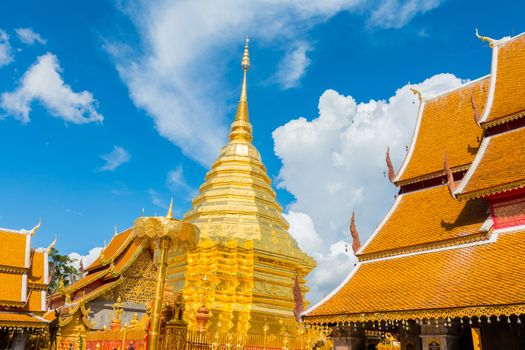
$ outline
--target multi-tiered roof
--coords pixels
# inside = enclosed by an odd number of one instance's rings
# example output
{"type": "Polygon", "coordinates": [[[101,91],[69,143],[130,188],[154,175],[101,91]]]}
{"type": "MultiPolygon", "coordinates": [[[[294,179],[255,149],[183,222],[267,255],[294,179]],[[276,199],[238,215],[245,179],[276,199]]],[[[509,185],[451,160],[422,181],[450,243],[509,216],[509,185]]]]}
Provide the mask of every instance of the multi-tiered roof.
{"type": "Polygon", "coordinates": [[[306,322],[346,322],[482,316],[517,315],[525,312],[525,282],[523,278],[525,243],[525,199],[521,190],[525,183],[525,40],[524,34],[497,41],[485,38],[493,49],[493,58],[491,74],[436,97],[422,101],[412,142],[404,162],[393,181],[401,190],[391,209],[368,241],[356,253],[359,262],[342,284],[328,296],[305,313],[306,322]]]}
{"type": "Polygon", "coordinates": [[[36,250],[31,248],[32,237],[40,225],[31,230],[13,230],[0,228],[0,271],[0,327],[47,328],[48,321],[42,317],[47,308],[47,289],[50,277],[48,262],[49,249],[40,249],[36,250]]]}

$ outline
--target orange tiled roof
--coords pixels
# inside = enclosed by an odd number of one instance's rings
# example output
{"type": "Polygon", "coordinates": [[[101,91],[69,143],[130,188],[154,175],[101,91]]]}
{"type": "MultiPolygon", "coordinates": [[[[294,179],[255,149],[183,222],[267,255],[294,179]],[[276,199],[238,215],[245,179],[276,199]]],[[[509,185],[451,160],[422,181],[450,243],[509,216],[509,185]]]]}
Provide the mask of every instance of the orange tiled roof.
{"type": "Polygon", "coordinates": [[[2,288],[0,288],[0,304],[5,304],[20,303],[24,304],[21,299],[22,299],[22,281],[23,279],[22,274],[0,272],[0,283],[2,284],[2,288]]]}
{"type": "Polygon", "coordinates": [[[396,183],[402,184],[408,180],[431,174],[444,175],[443,163],[445,150],[447,151],[449,164],[453,168],[470,164],[474,158],[483,132],[477,125],[474,118],[474,111],[471,99],[472,97],[480,116],[486,100],[489,80],[487,76],[445,94],[426,101],[422,106],[423,110],[417,133],[414,137],[410,150],[411,154],[407,155],[406,164],[396,179],[396,183]]]}
{"type": "Polygon", "coordinates": [[[504,121],[517,113],[525,111],[525,35],[522,34],[511,39],[496,44],[494,50],[497,50],[497,61],[494,72],[492,74],[495,80],[495,84],[493,94],[492,105],[486,118],[482,121],[488,125],[497,124],[504,121]]]}
{"type": "Polygon", "coordinates": [[[89,273],[85,276],[83,277],[79,280],[66,287],[66,292],[71,293],[81,288],[90,284],[99,279],[103,278],[109,272],[109,268],[107,268],[102,270],[91,273],[89,273]]]}
{"type": "Polygon", "coordinates": [[[37,312],[45,311],[45,308],[42,307],[42,291],[38,289],[28,289],[28,294],[29,300],[26,305],[27,309],[30,311],[39,311],[37,312]]]}
{"type": "Polygon", "coordinates": [[[359,252],[359,255],[374,253],[395,249],[463,237],[480,233],[480,228],[489,215],[487,211],[488,206],[484,200],[475,200],[468,202],[460,202],[452,198],[446,185],[443,185],[422,190],[399,195],[396,201],[394,210],[385,219],[386,221],[359,252]]]}
{"type": "Polygon", "coordinates": [[[129,246],[125,252],[119,259],[115,266],[114,273],[117,274],[121,273],[123,269],[124,269],[131,264],[142,250],[141,240],[135,239],[129,246]]]}
{"type": "Polygon", "coordinates": [[[0,326],[16,326],[21,327],[19,326],[35,327],[39,327],[43,328],[48,326],[47,320],[41,317],[28,313],[4,312],[0,312],[0,326]]]}
{"type": "Polygon", "coordinates": [[[85,270],[87,271],[92,270],[101,266],[105,265],[105,263],[110,261],[117,257],[127,246],[130,242],[133,237],[133,228],[130,228],[114,236],[111,240],[108,246],[104,249],[102,253],[104,262],[102,261],[100,256],[85,270]]]}
{"type": "Polygon", "coordinates": [[[525,304],[525,281],[522,274],[525,269],[525,260],[522,256],[525,249],[525,231],[502,234],[492,243],[473,245],[451,249],[370,261],[359,263],[354,273],[341,288],[319,306],[306,314],[307,317],[332,317],[339,315],[398,312],[410,312],[414,310],[449,310],[453,308],[461,308],[521,304],[525,304]]]}
{"type": "Polygon", "coordinates": [[[460,185],[457,190],[458,198],[469,198],[491,194],[518,188],[525,186],[525,126],[518,129],[486,138],[473,166],[466,175],[464,179],[465,183],[460,185]]]}
{"type": "Polygon", "coordinates": [[[45,259],[44,253],[37,251],[33,253],[31,263],[30,271],[28,279],[28,284],[34,284],[47,285],[47,281],[44,280],[44,264],[48,263],[45,259]]]}
{"type": "Polygon", "coordinates": [[[0,246],[0,266],[3,266],[19,268],[25,268],[26,264],[25,260],[28,253],[26,246],[26,239],[28,239],[27,235],[22,233],[12,232],[5,230],[0,230],[0,242],[3,242],[0,246]]]}

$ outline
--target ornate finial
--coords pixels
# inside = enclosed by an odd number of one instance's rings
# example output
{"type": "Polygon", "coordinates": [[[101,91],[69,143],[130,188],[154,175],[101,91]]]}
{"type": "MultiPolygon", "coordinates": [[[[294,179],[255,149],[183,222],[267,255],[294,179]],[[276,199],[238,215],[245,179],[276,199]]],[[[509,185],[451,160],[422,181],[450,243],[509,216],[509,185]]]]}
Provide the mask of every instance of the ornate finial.
{"type": "Polygon", "coordinates": [[[63,280],[63,276],[62,274],[59,278],[58,285],[58,291],[59,293],[64,294],[65,289],[64,278],[63,280]]]}
{"type": "Polygon", "coordinates": [[[474,95],[472,91],[471,94],[471,103],[473,110],[473,116],[475,121],[478,126],[480,126],[480,116],[474,99],[474,95]]]}
{"type": "Polygon", "coordinates": [[[241,62],[241,68],[246,72],[250,67],[250,62],[248,46],[249,40],[248,36],[246,36],[245,45],[243,55],[241,62]]]}
{"type": "Polygon", "coordinates": [[[249,39],[247,37],[241,62],[241,67],[244,73],[240,97],[235,119],[231,126],[230,139],[231,141],[236,140],[246,141],[250,142],[252,139],[252,128],[249,120],[247,96],[247,72],[250,66],[250,62],[248,46],[249,39]]]}
{"type": "Polygon", "coordinates": [[[350,226],[350,232],[353,240],[352,244],[352,248],[354,252],[354,255],[358,251],[361,245],[359,238],[359,234],[356,227],[355,220],[355,214],[353,210],[352,214],[350,226]]]}
{"type": "Polygon", "coordinates": [[[167,214],[166,213],[166,218],[171,219],[173,218],[173,197],[171,197],[171,199],[167,214]]]}
{"type": "Polygon", "coordinates": [[[37,225],[30,230],[29,231],[23,230],[21,231],[27,234],[30,234],[32,237],[36,231],[40,228],[41,224],[41,219],[39,219],[39,221],[37,225]]]}
{"type": "Polygon", "coordinates": [[[107,244],[105,239],[104,241],[104,245],[103,249],[105,250],[107,248],[107,244]]]}
{"type": "Polygon", "coordinates": [[[49,254],[50,254],[51,251],[55,245],[57,241],[56,236],[54,240],[46,249],[46,253],[49,254]]]}
{"type": "Polygon", "coordinates": [[[118,235],[117,225],[114,225],[114,236],[118,235]]]}
{"type": "Polygon", "coordinates": [[[409,87],[409,88],[413,93],[413,94],[417,95],[420,103],[422,102],[422,95],[420,91],[412,87],[409,87]]]}
{"type": "Polygon", "coordinates": [[[448,162],[448,156],[446,151],[445,150],[444,157],[444,167],[446,172],[448,189],[452,197],[455,199],[456,197],[454,193],[456,186],[451,169],[448,162]]]}
{"type": "Polygon", "coordinates": [[[145,215],[144,208],[142,208],[141,215],[143,218],[145,215]]]}
{"type": "Polygon", "coordinates": [[[83,259],[81,257],[79,265],[79,271],[81,274],[82,275],[83,275],[85,271],[83,263],[83,259]]]}
{"type": "Polygon", "coordinates": [[[394,183],[395,175],[395,174],[390,156],[389,148],[388,146],[386,156],[386,160],[388,171],[388,177],[390,181],[390,182],[394,183]]]}
{"type": "Polygon", "coordinates": [[[494,44],[495,40],[491,38],[484,36],[479,35],[478,29],[477,28],[475,29],[476,33],[476,37],[481,40],[485,42],[488,42],[489,45],[492,49],[494,46],[494,44]]]}

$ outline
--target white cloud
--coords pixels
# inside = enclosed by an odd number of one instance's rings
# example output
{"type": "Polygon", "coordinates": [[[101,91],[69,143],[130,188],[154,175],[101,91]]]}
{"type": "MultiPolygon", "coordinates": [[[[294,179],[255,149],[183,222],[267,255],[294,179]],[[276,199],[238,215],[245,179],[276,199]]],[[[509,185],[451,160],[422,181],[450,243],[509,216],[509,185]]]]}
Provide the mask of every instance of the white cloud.
{"type": "Polygon", "coordinates": [[[278,70],[276,74],[276,78],[282,88],[287,89],[295,87],[299,85],[301,79],[306,72],[306,70],[311,61],[307,54],[311,49],[310,45],[307,43],[302,41],[296,43],[294,47],[287,52],[281,62],[280,62],[278,70]]]}
{"type": "Polygon", "coordinates": [[[100,254],[103,248],[101,247],[96,247],[89,250],[88,254],[84,255],[78,254],[80,253],[73,252],[68,255],[70,258],[74,260],[72,264],[75,268],[79,269],[80,265],[80,263],[81,259],[84,267],[85,268],[86,268],[93,263],[100,254]]]}
{"type": "MultiPolygon", "coordinates": [[[[346,258],[333,250],[327,252],[327,247],[334,249],[334,244],[342,240],[350,242],[348,223],[352,210],[356,210],[356,221],[363,244],[392,204],[396,190],[384,175],[386,169],[385,158],[386,150],[389,145],[394,166],[399,167],[405,154],[405,148],[410,142],[418,111],[419,102],[407,85],[399,89],[388,101],[376,100],[358,104],[352,96],[344,96],[333,90],[326,90],[319,100],[319,117],[310,121],[302,117],[292,120],[273,132],[275,154],[283,161],[278,178],[278,186],[285,189],[295,196],[295,201],[289,207],[290,230],[297,238],[300,245],[312,246],[312,237],[322,237],[322,244],[316,244],[318,250],[310,250],[318,261],[319,267],[310,278],[312,290],[310,297],[313,301],[331,290],[348,270],[341,274],[341,270],[352,266],[354,262],[341,265],[346,258]],[[312,235],[311,228],[305,227],[305,223],[310,221],[303,216],[309,216],[320,234],[312,235]],[[301,220],[295,220],[299,213],[303,215],[301,220]],[[305,231],[301,235],[295,231],[305,231]],[[332,266],[342,266],[336,269],[332,266]]],[[[438,74],[415,86],[427,97],[460,85],[461,80],[450,74],[438,74]]]]}
{"type": "MultiPolygon", "coordinates": [[[[167,0],[147,1],[135,0],[123,4],[119,2],[121,10],[130,17],[137,27],[141,45],[110,42],[105,46],[115,60],[119,74],[127,85],[133,102],[151,116],[159,133],[180,147],[185,154],[206,166],[211,163],[226,140],[227,128],[226,116],[230,108],[226,102],[239,93],[232,87],[226,87],[224,75],[231,53],[237,53],[236,60],[240,60],[243,36],[249,33],[260,46],[293,47],[298,49],[288,53],[298,64],[294,71],[288,71],[286,75],[281,74],[283,87],[295,86],[310,62],[306,55],[309,46],[303,38],[310,28],[342,11],[370,14],[371,26],[391,26],[405,24],[415,15],[428,7],[426,0],[412,0],[410,6],[394,3],[384,10],[379,2],[368,2],[364,0],[286,1],[264,0],[244,2],[233,0],[213,1],[171,1],[167,0]],[[379,15],[371,15],[380,10],[387,14],[388,23],[382,23],[379,15]],[[402,16],[395,23],[396,16],[402,16]]],[[[242,75],[239,70],[239,84],[242,75]]]]}
{"type": "Polygon", "coordinates": [[[114,145],[112,151],[106,154],[99,157],[104,160],[105,164],[98,168],[99,171],[112,171],[116,169],[123,164],[130,161],[131,157],[128,151],[121,147],[114,145]]]}
{"type": "Polygon", "coordinates": [[[370,17],[369,22],[370,25],[384,28],[400,28],[407,24],[412,18],[418,14],[427,12],[439,6],[442,0],[382,0],[379,7],[373,10],[370,17]]]}
{"type": "MultiPolygon", "coordinates": [[[[153,189],[149,189],[148,192],[149,195],[153,205],[163,209],[167,209],[168,207],[168,203],[166,200],[167,196],[163,197],[160,193],[153,189]]],[[[156,212],[155,215],[157,214],[156,212]]]]}
{"type": "Polygon", "coordinates": [[[19,87],[12,92],[4,93],[1,95],[0,106],[7,112],[26,124],[30,121],[29,114],[31,110],[31,105],[33,101],[38,101],[45,107],[52,116],[56,117],[75,124],[81,124],[93,122],[103,122],[103,116],[96,111],[97,103],[90,92],[86,91],[78,92],[74,92],[69,85],[65,84],[60,74],[62,70],[59,64],[57,57],[50,53],[48,53],[39,57],[35,63],[26,71],[20,81],[19,87]]]}
{"type": "Polygon", "coordinates": [[[12,62],[13,61],[13,57],[11,51],[11,46],[9,42],[9,36],[5,31],[0,29],[0,67],[8,64],[12,62]]]}
{"type": "Polygon", "coordinates": [[[185,178],[184,171],[182,165],[178,165],[174,170],[169,171],[167,176],[166,183],[169,189],[174,193],[178,193],[184,195],[185,199],[189,199],[193,198],[196,194],[196,190],[188,184],[185,178]]]}
{"type": "Polygon", "coordinates": [[[26,44],[31,45],[32,45],[37,42],[45,46],[46,42],[47,41],[43,38],[31,28],[16,28],[15,31],[20,41],[21,41],[26,44]]]}

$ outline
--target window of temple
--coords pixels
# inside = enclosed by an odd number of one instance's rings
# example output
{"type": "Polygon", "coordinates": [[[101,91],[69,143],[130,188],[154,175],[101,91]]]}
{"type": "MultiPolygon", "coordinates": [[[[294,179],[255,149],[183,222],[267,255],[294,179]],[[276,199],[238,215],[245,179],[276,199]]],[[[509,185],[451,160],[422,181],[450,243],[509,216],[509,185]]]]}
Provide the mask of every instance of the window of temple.
{"type": "Polygon", "coordinates": [[[440,350],[440,344],[436,341],[434,340],[430,342],[428,348],[430,350],[440,350]]]}

